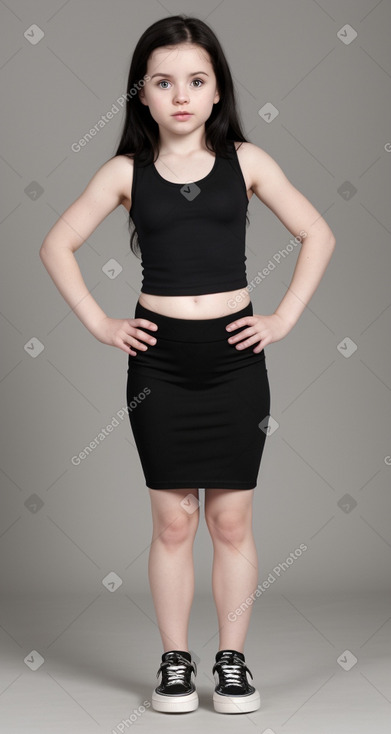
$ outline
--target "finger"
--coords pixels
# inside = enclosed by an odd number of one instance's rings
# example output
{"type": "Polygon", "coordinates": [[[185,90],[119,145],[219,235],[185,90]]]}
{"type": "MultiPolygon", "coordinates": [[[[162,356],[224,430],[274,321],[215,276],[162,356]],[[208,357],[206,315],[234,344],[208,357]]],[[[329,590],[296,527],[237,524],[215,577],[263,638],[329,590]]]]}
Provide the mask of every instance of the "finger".
{"type": "Polygon", "coordinates": [[[231,331],[245,325],[253,325],[253,321],[255,317],[248,316],[237,320],[237,321],[232,322],[226,326],[226,330],[231,331]]]}
{"type": "Polygon", "coordinates": [[[118,344],[116,345],[123,349],[123,345],[125,345],[127,349],[133,348],[133,349],[138,349],[141,351],[145,351],[149,348],[143,342],[138,340],[134,334],[127,334],[126,331],[118,335],[118,344]]]}
{"type": "Polygon", "coordinates": [[[118,345],[120,349],[124,351],[126,353],[132,356],[137,356],[137,352],[131,349],[131,348],[126,342],[122,342],[124,343],[118,345]]]}
{"type": "Polygon", "coordinates": [[[130,339],[131,338],[138,340],[142,340],[141,341],[137,341],[138,344],[144,344],[142,343],[147,342],[150,344],[155,344],[157,340],[156,337],[153,336],[139,329],[136,329],[133,327],[135,330],[135,333],[127,333],[127,337],[130,339]]]}
{"type": "Polygon", "coordinates": [[[146,344],[135,339],[134,339],[131,344],[131,345],[134,349],[138,349],[144,351],[145,351],[149,348],[148,347],[146,344]]]}
{"type": "Polygon", "coordinates": [[[158,329],[158,325],[153,322],[143,318],[138,318],[133,320],[137,322],[137,326],[139,326],[150,329],[151,330],[156,330],[158,329]]]}
{"type": "Polygon", "coordinates": [[[239,340],[244,339],[242,338],[246,336],[248,337],[252,335],[254,333],[252,327],[248,327],[248,329],[243,330],[240,332],[228,338],[228,342],[231,343],[235,343],[239,340]]]}
{"type": "Polygon", "coordinates": [[[260,337],[259,335],[255,335],[237,344],[235,348],[239,350],[242,349],[246,348],[252,345],[257,344],[259,343],[260,337]]]}
{"type": "Polygon", "coordinates": [[[258,333],[258,340],[260,339],[259,343],[255,348],[253,351],[257,351],[255,352],[258,353],[262,351],[265,347],[271,343],[273,343],[271,338],[268,336],[266,336],[262,338],[261,339],[258,333]]]}
{"type": "MultiPolygon", "coordinates": [[[[129,336],[137,337],[139,339],[147,340],[151,344],[156,344],[156,337],[153,336],[144,332],[140,329],[137,329],[133,324],[132,328],[136,330],[135,334],[128,333],[129,336]]],[[[153,322],[143,319],[138,319],[135,321],[140,321],[144,322],[139,326],[144,326],[144,328],[150,329],[150,326],[153,326],[153,322]]],[[[157,331],[157,324],[155,329],[157,331]]]]}

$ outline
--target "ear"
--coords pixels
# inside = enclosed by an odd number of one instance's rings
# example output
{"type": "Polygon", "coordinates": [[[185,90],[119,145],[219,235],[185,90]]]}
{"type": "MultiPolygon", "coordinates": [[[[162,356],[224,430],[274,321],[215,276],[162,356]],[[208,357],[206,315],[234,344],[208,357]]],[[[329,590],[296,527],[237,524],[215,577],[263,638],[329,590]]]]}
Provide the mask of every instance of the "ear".
{"type": "Polygon", "coordinates": [[[138,93],[139,98],[142,103],[147,106],[148,106],[146,101],[145,99],[145,95],[144,90],[145,89],[141,88],[138,93]]]}
{"type": "Polygon", "coordinates": [[[214,99],[214,104],[218,103],[220,100],[220,95],[217,89],[216,92],[214,99]]]}

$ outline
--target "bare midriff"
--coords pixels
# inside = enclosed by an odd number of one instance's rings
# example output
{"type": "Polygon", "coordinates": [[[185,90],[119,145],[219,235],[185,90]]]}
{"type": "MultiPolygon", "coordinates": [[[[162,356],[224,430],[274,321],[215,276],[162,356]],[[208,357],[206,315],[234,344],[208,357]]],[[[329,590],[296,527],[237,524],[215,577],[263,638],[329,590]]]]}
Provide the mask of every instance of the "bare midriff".
{"type": "Polygon", "coordinates": [[[246,307],[250,302],[250,295],[246,288],[226,292],[196,295],[192,296],[188,295],[182,296],[167,296],[153,295],[141,292],[139,298],[139,303],[145,308],[169,317],[187,319],[205,319],[218,318],[223,316],[230,315],[235,319],[236,313],[246,307]]]}

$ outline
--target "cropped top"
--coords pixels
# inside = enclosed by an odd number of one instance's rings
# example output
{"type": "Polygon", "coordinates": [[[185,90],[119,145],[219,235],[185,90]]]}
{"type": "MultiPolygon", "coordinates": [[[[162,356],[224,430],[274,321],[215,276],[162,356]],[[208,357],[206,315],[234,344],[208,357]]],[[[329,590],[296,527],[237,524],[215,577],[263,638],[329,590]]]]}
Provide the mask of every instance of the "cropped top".
{"type": "Polygon", "coordinates": [[[141,291],[153,295],[197,295],[241,289],[247,286],[245,243],[246,215],[249,201],[245,182],[233,141],[231,141],[229,158],[215,155],[213,168],[207,176],[195,182],[183,184],[168,181],[159,174],[154,164],[139,164],[134,158],[134,164],[130,216],[136,228],[141,255],[141,262],[143,279],[141,291]]]}

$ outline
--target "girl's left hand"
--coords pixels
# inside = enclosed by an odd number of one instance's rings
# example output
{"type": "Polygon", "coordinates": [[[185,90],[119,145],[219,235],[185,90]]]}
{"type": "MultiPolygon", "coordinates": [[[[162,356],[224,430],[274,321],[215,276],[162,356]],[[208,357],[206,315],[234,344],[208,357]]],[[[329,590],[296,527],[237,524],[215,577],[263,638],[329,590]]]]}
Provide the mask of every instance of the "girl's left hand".
{"type": "Polygon", "coordinates": [[[239,333],[230,337],[227,341],[232,344],[237,344],[236,348],[240,350],[254,344],[258,345],[253,350],[254,353],[260,353],[267,344],[278,341],[287,335],[292,327],[285,322],[281,317],[275,313],[270,315],[259,315],[247,316],[236,320],[227,325],[226,330],[230,332],[236,329],[245,326],[249,326],[239,333]]]}

